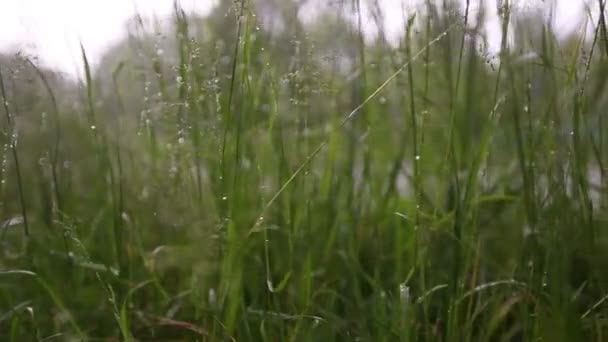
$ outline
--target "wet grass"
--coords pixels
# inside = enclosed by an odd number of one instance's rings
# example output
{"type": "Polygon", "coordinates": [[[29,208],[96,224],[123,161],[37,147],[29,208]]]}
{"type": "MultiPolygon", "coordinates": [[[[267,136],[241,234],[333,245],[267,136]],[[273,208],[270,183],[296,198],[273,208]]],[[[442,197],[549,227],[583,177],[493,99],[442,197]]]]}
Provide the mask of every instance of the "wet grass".
{"type": "MultiPolygon", "coordinates": [[[[374,41],[364,38],[360,1],[344,4],[311,28],[294,19],[279,33],[265,30],[264,17],[247,1],[223,4],[206,20],[185,14],[177,5],[169,27],[156,34],[137,16],[128,39],[116,46],[95,69],[82,48],[83,74],[80,81],[61,80],[23,56],[0,65],[0,87],[6,123],[1,126],[0,219],[2,251],[0,255],[0,339],[8,341],[46,340],[367,341],[419,340],[438,341],[604,341],[608,333],[607,236],[604,115],[608,52],[606,28],[601,0],[588,13],[589,33],[582,29],[562,40],[553,33],[550,18],[518,10],[506,0],[499,9],[503,41],[496,56],[487,51],[483,15],[469,0],[462,8],[450,2],[425,2],[416,16],[404,17],[404,35],[397,44],[388,44],[382,31],[374,41]]],[[[296,4],[280,8],[284,20],[298,12],[296,4]]]]}

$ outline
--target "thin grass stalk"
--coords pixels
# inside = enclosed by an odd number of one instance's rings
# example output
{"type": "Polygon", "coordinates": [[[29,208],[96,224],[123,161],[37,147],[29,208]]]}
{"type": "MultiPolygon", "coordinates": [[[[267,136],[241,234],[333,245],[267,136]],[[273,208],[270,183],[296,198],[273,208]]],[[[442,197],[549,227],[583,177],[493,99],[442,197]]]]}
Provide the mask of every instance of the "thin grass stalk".
{"type": "Polygon", "coordinates": [[[16,127],[13,125],[13,121],[11,117],[7,95],[4,83],[4,77],[0,68],[0,93],[2,100],[9,136],[9,143],[15,165],[15,172],[16,178],[22,217],[23,217],[23,222],[24,232],[27,237],[29,237],[29,228],[28,213],[26,207],[24,188],[21,169],[20,165],[20,161],[17,148],[16,135],[15,131],[16,127]]]}
{"type": "Polygon", "coordinates": [[[122,251],[123,245],[122,232],[120,228],[120,222],[122,215],[115,203],[119,203],[121,199],[117,199],[115,189],[119,187],[116,183],[116,176],[113,169],[110,153],[110,144],[104,127],[97,121],[97,117],[94,101],[94,96],[93,79],[89,62],[84,46],[81,43],[81,56],[83,61],[87,103],[90,128],[93,131],[94,145],[100,173],[108,178],[109,186],[102,184],[103,190],[98,190],[102,193],[106,192],[111,199],[114,224],[111,233],[114,243],[115,257],[120,266],[124,265],[124,259],[122,251]]]}
{"type": "MultiPolygon", "coordinates": [[[[146,132],[145,136],[148,140],[147,142],[152,161],[152,169],[155,173],[158,169],[158,160],[159,154],[157,134],[156,132],[155,125],[149,123],[147,118],[142,115],[140,118],[140,129],[142,125],[146,132]]],[[[130,40],[136,46],[136,50],[142,55],[145,49],[142,38],[146,35],[146,30],[143,19],[140,13],[136,12],[135,16],[136,30],[140,36],[133,35],[129,35],[130,40]]],[[[143,72],[139,74],[141,82],[144,86],[144,92],[148,97],[148,88],[146,85],[148,84],[147,73],[143,72]]],[[[163,89],[163,78],[158,79],[160,88],[163,89]]],[[[153,68],[157,68],[157,59],[153,61],[153,68]]],[[[147,106],[147,101],[145,101],[145,105],[147,106]]],[[[149,108],[145,108],[147,111],[149,108]]]]}
{"type": "MultiPolygon", "coordinates": [[[[454,135],[456,112],[456,100],[459,94],[466,34],[468,27],[469,20],[470,0],[466,0],[462,32],[458,55],[456,75],[454,87],[451,91],[450,102],[448,131],[448,146],[447,150],[452,168],[452,190],[454,191],[455,205],[455,211],[453,228],[453,232],[455,239],[453,243],[453,267],[450,282],[451,291],[454,298],[459,291],[458,285],[461,274],[463,230],[466,218],[466,208],[462,208],[461,189],[459,174],[460,169],[459,160],[454,141],[454,135]]],[[[449,321],[448,326],[448,335],[459,336],[454,332],[459,331],[457,327],[459,318],[459,314],[454,302],[449,304],[447,317],[449,321]]],[[[449,79],[451,79],[451,68],[447,68],[450,73],[449,79]]],[[[450,89],[452,89],[452,84],[450,81],[450,89]]],[[[449,59],[447,63],[452,63],[449,59]]]]}
{"type": "Polygon", "coordinates": [[[178,114],[178,118],[186,121],[179,123],[178,139],[185,139],[184,134],[189,130],[194,156],[195,180],[197,192],[197,198],[199,206],[202,206],[203,195],[202,164],[200,134],[199,128],[200,116],[202,113],[198,99],[201,86],[195,76],[189,74],[194,73],[192,61],[192,44],[190,40],[190,36],[188,18],[184,10],[178,7],[177,1],[174,5],[178,38],[180,63],[179,72],[181,81],[179,87],[179,112],[183,111],[186,104],[190,110],[186,118],[183,114],[178,114]]]}
{"type": "Polygon", "coordinates": [[[55,94],[45,74],[27,57],[26,61],[35,71],[38,76],[41,80],[50,98],[53,112],[54,122],[54,138],[49,145],[49,150],[48,151],[51,162],[51,166],[52,186],[55,198],[55,210],[60,213],[63,212],[63,204],[58,177],[59,148],[61,135],[61,128],[58,105],[55,94]]]}
{"type": "Polygon", "coordinates": [[[603,44],[603,49],[604,55],[608,57],[608,32],[606,20],[605,16],[606,4],[606,0],[597,0],[599,12],[599,20],[598,27],[601,32],[601,38],[604,45],[603,44]]]}
{"type": "MultiPolygon", "coordinates": [[[[231,71],[230,82],[227,103],[225,107],[226,112],[224,116],[225,121],[222,136],[220,171],[220,175],[222,182],[222,192],[224,197],[229,192],[227,186],[227,169],[226,154],[228,139],[233,123],[233,100],[235,91],[237,74],[237,68],[240,51],[239,50],[241,44],[242,28],[242,20],[245,9],[245,0],[240,0],[240,3],[238,15],[236,19],[237,25],[235,40],[233,51],[231,71]]],[[[221,213],[223,218],[227,213],[226,208],[222,208],[221,213]]]]}
{"type": "MultiPolygon", "coordinates": [[[[600,17],[595,27],[592,42],[584,68],[583,76],[581,81],[581,85],[578,89],[580,96],[585,96],[586,92],[586,87],[589,81],[590,72],[594,59],[595,51],[599,43],[602,29],[606,25],[602,25],[602,17],[600,17]]],[[[599,130],[598,143],[591,136],[591,143],[595,159],[599,166],[602,178],[601,183],[604,187],[607,183],[607,178],[605,166],[603,159],[604,141],[604,115],[599,115],[598,124],[599,130]]],[[[600,10],[603,10],[601,5],[605,5],[605,1],[603,2],[600,0],[600,10]]],[[[581,43],[584,43],[585,39],[584,40],[585,34],[581,39],[581,43]]],[[[591,18],[591,13],[586,14],[591,18]]],[[[606,58],[603,55],[602,58],[606,58]]]]}
{"type": "MultiPolygon", "coordinates": [[[[430,65],[431,61],[430,58],[431,48],[428,48],[425,52],[423,59],[424,63],[424,84],[423,89],[424,109],[423,113],[428,113],[429,103],[430,77],[430,65]]],[[[422,306],[422,311],[424,318],[423,322],[424,328],[424,336],[427,340],[431,338],[432,334],[430,320],[428,319],[429,315],[429,306],[427,301],[423,301],[422,306]]],[[[432,18],[430,1],[426,1],[425,40],[430,42],[431,38],[432,18]]],[[[420,289],[422,293],[427,293],[426,262],[421,263],[420,280],[420,289]]],[[[425,142],[424,129],[422,129],[421,144],[423,147],[425,142]]]]}
{"type": "MultiPolygon", "coordinates": [[[[421,159],[419,145],[417,110],[414,91],[415,87],[412,62],[407,65],[407,77],[409,92],[409,106],[410,116],[412,151],[411,161],[413,169],[413,185],[415,210],[414,217],[414,252],[413,250],[414,259],[412,263],[414,268],[418,269],[423,279],[425,270],[424,263],[424,258],[421,254],[420,237],[421,226],[420,228],[421,195],[424,191],[420,172],[421,159]]],[[[405,52],[407,60],[412,60],[411,43],[412,28],[413,28],[415,16],[411,16],[408,20],[406,30],[407,43],[405,48],[405,52]]],[[[406,336],[416,336],[410,333],[413,327],[411,319],[403,318],[405,321],[406,338],[404,340],[410,339],[406,336]]],[[[401,306],[409,306],[411,303],[404,303],[400,301],[401,306]]],[[[422,291],[426,290],[424,286],[424,281],[422,281],[422,291]]]]}
{"type": "MultiPolygon", "coordinates": [[[[54,195],[54,204],[53,208],[55,217],[54,216],[54,221],[62,219],[61,215],[64,214],[63,200],[61,194],[60,186],[58,178],[59,149],[61,134],[61,126],[58,106],[55,94],[46,76],[39,67],[28,58],[26,61],[35,71],[38,76],[42,81],[45,88],[50,98],[55,123],[54,128],[54,140],[49,144],[49,148],[48,152],[51,160],[51,167],[52,187],[54,195]]],[[[69,243],[66,236],[62,233],[64,246],[66,254],[70,253],[69,243]]],[[[67,265],[72,266],[72,261],[67,260],[67,265]]]]}
{"type": "Polygon", "coordinates": [[[120,274],[122,276],[128,276],[128,266],[129,262],[123,250],[124,243],[123,238],[124,225],[123,222],[123,214],[126,213],[124,201],[124,181],[122,159],[121,155],[122,135],[122,122],[121,118],[125,115],[125,110],[124,103],[119,86],[118,78],[125,64],[121,62],[113,71],[112,75],[113,87],[117,101],[118,109],[118,116],[115,127],[116,133],[115,152],[116,156],[117,168],[118,198],[112,196],[115,208],[114,223],[114,235],[120,274]]]}
{"type": "Polygon", "coordinates": [[[90,65],[88,59],[84,46],[81,43],[80,47],[81,51],[81,57],[83,61],[84,67],[84,71],[86,90],[86,98],[87,104],[89,124],[90,129],[94,131],[94,135],[97,139],[97,123],[94,105],[93,100],[93,92],[92,77],[90,65]]]}
{"type": "MultiPolygon", "coordinates": [[[[354,3],[355,9],[357,16],[357,44],[358,60],[360,68],[359,83],[359,87],[358,91],[360,97],[357,101],[367,98],[368,88],[367,61],[365,47],[366,47],[363,28],[361,4],[361,0],[355,0],[354,3]]],[[[369,149],[363,149],[363,166],[361,178],[357,191],[358,195],[357,198],[362,198],[363,189],[367,180],[369,179],[370,159],[370,154],[369,149]]],[[[367,107],[363,107],[361,111],[359,123],[362,130],[368,129],[369,117],[367,107]]],[[[355,211],[355,217],[360,217],[362,209],[360,207],[363,203],[357,203],[355,211]]],[[[356,145],[353,145],[352,152],[353,150],[353,163],[356,159],[356,145]]],[[[355,135],[352,142],[355,144],[358,137],[355,135]]],[[[359,224],[355,222],[355,227],[359,224]]],[[[350,165],[354,168],[354,165],[350,165]]],[[[354,133],[358,134],[359,132],[354,133]]]]}
{"type": "Polygon", "coordinates": [[[241,46],[248,39],[247,32],[247,21],[244,25],[247,0],[239,0],[239,12],[237,18],[237,31],[235,42],[228,102],[226,107],[227,115],[222,140],[221,176],[224,183],[223,188],[226,192],[227,181],[226,164],[226,152],[228,136],[235,127],[235,151],[233,156],[234,160],[232,173],[230,195],[230,206],[228,210],[228,216],[230,220],[227,227],[227,245],[226,254],[223,258],[223,273],[222,288],[220,295],[225,306],[224,317],[227,333],[232,334],[237,328],[239,313],[244,313],[246,309],[241,306],[243,277],[242,262],[242,247],[245,242],[237,230],[239,225],[235,220],[238,213],[240,196],[236,187],[239,168],[240,153],[239,148],[241,136],[241,113],[234,112],[233,101],[236,90],[237,68],[239,61],[243,54],[241,46]]]}

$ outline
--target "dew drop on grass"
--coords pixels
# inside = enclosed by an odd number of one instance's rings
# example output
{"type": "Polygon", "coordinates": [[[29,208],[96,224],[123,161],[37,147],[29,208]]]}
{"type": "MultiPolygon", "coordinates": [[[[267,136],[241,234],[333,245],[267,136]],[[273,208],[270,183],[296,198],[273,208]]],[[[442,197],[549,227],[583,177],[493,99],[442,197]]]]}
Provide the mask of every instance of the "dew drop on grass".
{"type": "Polygon", "coordinates": [[[211,306],[215,306],[217,301],[217,297],[216,292],[214,288],[210,288],[208,294],[208,301],[211,306]]]}
{"type": "Polygon", "coordinates": [[[315,318],[313,322],[313,327],[315,327],[319,325],[320,324],[320,320],[317,318],[315,318]]]}
{"type": "Polygon", "coordinates": [[[404,283],[403,283],[399,285],[399,291],[400,299],[402,304],[409,304],[410,300],[410,288],[404,283]]]}
{"type": "Polygon", "coordinates": [[[416,161],[418,161],[422,158],[421,157],[420,155],[416,155],[415,158],[416,161]]]}
{"type": "Polygon", "coordinates": [[[18,132],[16,130],[11,136],[11,143],[13,148],[16,148],[18,144],[19,138],[18,132]]]}
{"type": "Polygon", "coordinates": [[[222,201],[225,201],[229,198],[227,196],[223,196],[222,199],[222,201]]]}
{"type": "Polygon", "coordinates": [[[41,125],[42,130],[46,130],[47,126],[47,113],[43,111],[41,114],[41,125]]]}
{"type": "Polygon", "coordinates": [[[92,130],[96,130],[96,126],[95,125],[91,125],[90,128],[92,130]]]}

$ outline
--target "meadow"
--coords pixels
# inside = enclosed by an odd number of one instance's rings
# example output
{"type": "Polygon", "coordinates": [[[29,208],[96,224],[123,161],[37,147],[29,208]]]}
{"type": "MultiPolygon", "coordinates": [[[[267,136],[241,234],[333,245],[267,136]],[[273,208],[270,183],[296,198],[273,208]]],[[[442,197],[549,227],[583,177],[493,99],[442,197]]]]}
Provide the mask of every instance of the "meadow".
{"type": "MultiPolygon", "coordinates": [[[[425,0],[414,10],[404,11],[405,33],[395,44],[380,30],[372,39],[363,34],[362,0],[339,0],[323,6],[316,20],[305,22],[300,14],[308,1],[274,0],[223,0],[207,18],[184,12],[176,2],[173,17],[155,20],[136,16],[127,24],[127,34],[93,66],[83,45],[81,78],[73,79],[39,64],[33,55],[4,53],[0,62],[0,341],[608,341],[608,136],[604,109],[608,107],[608,40],[604,0],[590,1],[584,26],[565,37],[558,37],[546,1],[536,1],[542,10],[505,0],[497,2],[502,41],[498,52],[490,52],[484,11],[477,1],[425,0]]],[[[382,12],[368,0],[372,22],[382,22],[382,12]]]]}

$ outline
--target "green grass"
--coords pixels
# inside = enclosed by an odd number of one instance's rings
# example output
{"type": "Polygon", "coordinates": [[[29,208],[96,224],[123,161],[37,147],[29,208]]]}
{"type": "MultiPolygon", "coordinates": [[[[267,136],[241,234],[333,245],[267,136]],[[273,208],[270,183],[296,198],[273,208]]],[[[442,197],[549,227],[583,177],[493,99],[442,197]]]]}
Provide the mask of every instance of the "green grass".
{"type": "Polygon", "coordinates": [[[311,26],[295,19],[297,4],[285,0],[272,17],[284,23],[282,30],[270,30],[257,1],[222,2],[207,19],[185,14],[177,5],[170,21],[157,33],[140,17],[134,18],[128,38],[118,43],[94,67],[82,46],[83,74],[77,82],[39,66],[26,56],[0,57],[0,91],[4,121],[0,127],[0,341],[48,340],[365,341],[605,341],[608,335],[608,244],[605,109],[608,47],[603,0],[591,4],[586,24],[595,30],[582,30],[558,40],[548,18],[503,2],[500,12],[503,39],[496,57],[484,48],[487,35],[473,1],[462,8],[452,2],[426,1],[414,17],[404,13],[404,35],[397,44],[388,44],[382,31],[375,39],[365,39],[359,0],[339,2],[311,26]]]}

